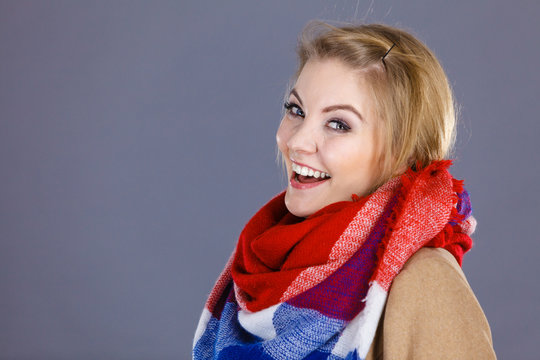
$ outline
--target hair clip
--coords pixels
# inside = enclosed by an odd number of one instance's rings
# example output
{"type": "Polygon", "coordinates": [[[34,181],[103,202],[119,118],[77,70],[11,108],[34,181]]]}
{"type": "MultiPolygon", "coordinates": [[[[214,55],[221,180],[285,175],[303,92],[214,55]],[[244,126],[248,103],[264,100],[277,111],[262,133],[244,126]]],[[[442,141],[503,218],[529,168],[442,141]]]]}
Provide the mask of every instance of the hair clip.
{"type": "Polygon", "coordinates": [[[389,53],[396,45],[394,42],[393,44],[383,56],[381,60],[382,60],[382,61],[386,68],[385,58],[389,53]]]}

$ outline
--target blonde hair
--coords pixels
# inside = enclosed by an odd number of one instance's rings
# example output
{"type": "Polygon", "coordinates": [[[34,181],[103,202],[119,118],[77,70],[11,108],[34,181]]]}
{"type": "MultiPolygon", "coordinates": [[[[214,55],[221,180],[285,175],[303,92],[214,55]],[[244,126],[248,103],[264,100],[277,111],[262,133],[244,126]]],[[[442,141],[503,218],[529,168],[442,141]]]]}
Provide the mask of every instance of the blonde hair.
{"type": "Polygon", "coordinates": [[[297,51],[299,63],[295,78],[297,78],[308,60],[337,59],[362,74],[368,81],[375,105],[378,118],[381,120],[380,133],[382,135],[384,147],[381,160],[381,171],[373,190],[394,176],[398,175],[408,167],[418,164],[424,166],[434,160],[440,160],[448,156],[454,143],[456,122],[453,95],[444,70],[435,56],[423,43],[407,32],[387,25],[375,24],[336,27],[320,21],[312,21],[306,26],[300,36],[297,51]]]}

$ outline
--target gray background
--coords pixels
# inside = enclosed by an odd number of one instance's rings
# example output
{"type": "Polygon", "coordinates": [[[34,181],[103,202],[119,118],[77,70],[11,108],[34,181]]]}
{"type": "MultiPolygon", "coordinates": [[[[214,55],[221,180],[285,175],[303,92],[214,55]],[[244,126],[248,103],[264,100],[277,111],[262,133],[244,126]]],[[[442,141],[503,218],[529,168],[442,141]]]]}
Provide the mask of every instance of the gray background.
{"type": "Polygon", "coordinates": [[[309,19],[380,21],[410,29],[436,52],[448,73],[462,111],[454,173],[457,178],[465,178],[479,223],[474,248],[465,258],[464,270],[491,324],[496,350],[500,358],[537,359],[540,320],[538,276],[539,171],[538,164],[540,65],[540,3],[536,1],[294,1],[1,1],[0,6],[0,359],[188,359],[192,336],[207,293],[231,252],[239,232],[252,213],[285,186],[275,159],[275,132],[280,119],[282,94],[295,66],[294,48],[297,34],[309,19]]]}

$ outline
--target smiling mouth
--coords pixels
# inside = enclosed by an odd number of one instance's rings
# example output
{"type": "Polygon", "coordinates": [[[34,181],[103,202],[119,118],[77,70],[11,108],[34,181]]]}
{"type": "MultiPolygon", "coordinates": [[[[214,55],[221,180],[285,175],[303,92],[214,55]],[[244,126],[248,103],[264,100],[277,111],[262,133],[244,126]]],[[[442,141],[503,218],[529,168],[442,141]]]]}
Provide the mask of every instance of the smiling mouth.
{"type": "Polygon", "coordinates": [[[293,176],[295,180],[299,182],[300,183],[314,183],[324,181],[328,179],[326,179],[316,178],[312,176],[306,176],[300,175],[295,173],[293,176]]]}
{"type": "Polygon", "coordinates": [[[296,163],[292,163],[292,167],[293,173],[292,179],[301,184],[311,184],[326,181],[332,177],[327,173],[309,168],[306,166],[302,166],[296,163]]]}

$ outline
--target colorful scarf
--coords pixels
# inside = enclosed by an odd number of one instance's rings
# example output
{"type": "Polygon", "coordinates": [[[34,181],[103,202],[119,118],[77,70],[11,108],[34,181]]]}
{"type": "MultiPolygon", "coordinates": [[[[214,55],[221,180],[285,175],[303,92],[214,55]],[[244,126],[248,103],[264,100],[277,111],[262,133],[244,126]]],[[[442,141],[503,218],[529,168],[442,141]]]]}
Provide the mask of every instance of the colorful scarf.
{"type": "Polygon", "coordinates": [[[423,246],[442,247],[452,253],[460,264],[463,254],[473,246],[470,237],[475,227],[468,194],[461,181],[455,180],[448,171],[451,161],[436,161],[417,172],[410,169],[400,177],[392,179],[372,194],[362,198],[354,197],[352,202],[340,202],[327,206],[304,220],[288,213],[284,203],[284,193],[279,194],[263,207],[248,223],[242,232],[236,250],[218,280],[203,311],[194,339],[193,359],[364,359],[371,345],[392,281],[410,257],[423,246]]]}

